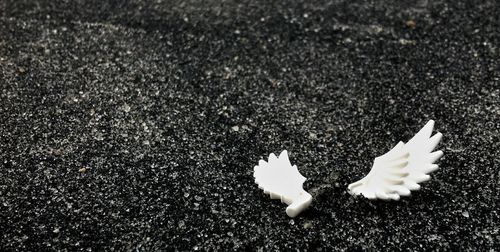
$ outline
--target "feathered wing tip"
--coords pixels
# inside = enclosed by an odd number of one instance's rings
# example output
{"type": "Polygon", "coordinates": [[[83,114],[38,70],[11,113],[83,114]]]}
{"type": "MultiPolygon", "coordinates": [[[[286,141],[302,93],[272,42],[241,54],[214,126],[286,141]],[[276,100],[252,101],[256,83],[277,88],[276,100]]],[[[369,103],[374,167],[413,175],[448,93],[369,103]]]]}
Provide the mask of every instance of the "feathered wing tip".
{"type": "Polygon", "coordinates": [[[286,212],[290,217],[294,217],[309,206],[312,201],[312,196],[303,189],[303,184],[306,178],[302,176],[295,165],[292,166],[289,160],[288,154],[286,150],[283,150],[278,157],[272,153],[269,155],[268,162],[261,160],[259,161],[259,165],[254,167],[254,173],[255,181],[260,189],[264,190],[264,193],[269,194],[272,199],[279,199],[288,205],[286,212]]]}
{"type": "Polygon", "coordinates": [[[430,176],[428,174],[438,169],[438,165],[434,164],[444,153],[441,151],[432,152],[439,143],[442,137],[442,133],[437,133],[431,137],[434,125],[434,121],[430,120],[416,135],[405,144],[402,142],[398,143],[395,147],[385,154],[375,159],[373,166],[368,175],[362,179],[349,185],[348,188],[349,193],[353,195],[362,195],[368,199],[399,200],[401,196],[409,196],[411,191],[420,189],[419,183],[429,180],[430,176]]]}

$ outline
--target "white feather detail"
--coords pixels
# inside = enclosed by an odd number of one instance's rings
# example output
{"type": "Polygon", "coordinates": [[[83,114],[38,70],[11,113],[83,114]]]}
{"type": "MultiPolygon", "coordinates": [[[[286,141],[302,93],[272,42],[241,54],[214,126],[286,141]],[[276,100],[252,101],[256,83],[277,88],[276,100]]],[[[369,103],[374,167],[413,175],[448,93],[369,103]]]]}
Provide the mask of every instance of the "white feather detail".
{"type": "Polygon", "coordinates": [[[444,153],[441,151],[432,152],[442,138],[442,133],[437,133],[431,137],[434,125],[434,121],[430,120],[416,135],[405,144],[401,141],[392,149],[384,155],[375,158],[372,168],[367,176],[360,180],[349,185],[348,188],[349,193],[353,195],[362,195],[368,199],[399,200],[401,196],[409,196],[411,191],[420,189],[419,183],[429,180],[430,176],[428,174],[438,169],[438,165],[434,164],[444,153]]]}
{"type": "Polygon", "coordinates": [[[293,218],[309,206],[312,201],[312,196],[303,189],[303,184],[307,179],[299,173],[297,166],[291,165],[286,149],[277,157],[272,152],[269,156],[268,161],[260,160],[259,165],[254,167],[254,173],[255,181],[260,189],[264,190],[264,193],[269,194],[272,199],[281,199],[281,201],[289,205],[286,210],[287,215],[293,218]]]}

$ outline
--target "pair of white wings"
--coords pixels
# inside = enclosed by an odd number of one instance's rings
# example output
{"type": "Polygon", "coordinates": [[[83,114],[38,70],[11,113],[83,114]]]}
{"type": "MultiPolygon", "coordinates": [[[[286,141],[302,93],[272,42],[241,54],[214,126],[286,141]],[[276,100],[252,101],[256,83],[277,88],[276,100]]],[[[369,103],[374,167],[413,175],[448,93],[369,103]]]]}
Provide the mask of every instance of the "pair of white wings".
{"type": "MultiPolygon", "coordinates": [[[[376,158],[369,174],[360,180],[349,185],[348,190],[351,195],[362,195],[368,199],[399,200],[401,196],[409,196],[412,190],[420,190],[420,183],[431,179],[428,174],[438,169],[438,165],[434,164],[444,153],[440,151],[432,152],[442,138],[441,132],[431,136],[435,122],[430,120],[415,136],[406,143],[400,142],[391,150],[385,154],[376,158]]],[[[288,205],[287,214],[292,218],[310,205],[313,197],[302,188],[306,178],[302,176],[295,165],[291,166],[286,149],[277,158],[274,154],[270,154],[268,161],[260,160],[259,165],[254,168],[255,181],[261,189],[273,199],[279,199],[288,205]]]]}

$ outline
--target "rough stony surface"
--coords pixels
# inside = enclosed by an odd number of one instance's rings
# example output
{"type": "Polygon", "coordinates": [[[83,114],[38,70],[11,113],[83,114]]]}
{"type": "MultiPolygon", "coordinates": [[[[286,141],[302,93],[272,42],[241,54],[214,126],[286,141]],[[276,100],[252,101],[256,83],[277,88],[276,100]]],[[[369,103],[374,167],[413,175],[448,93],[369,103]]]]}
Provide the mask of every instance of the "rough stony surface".
{"type": "Polygon", "coordinates": [[[0,13],[0,250],[38,251],[43,250],[260,250],[329,250],[388,249],[494,250],[500,247],[500,32],[499,1],[401,1],[257,0],[55,1],[1,0],[0,13]],[[440,148],[446,153],[432,179],[410,197],[397,202],[372,202],[348,195],[345,186],[367,174],[373,160],[401,140],[406,141],[430,119],[436,120],[436,129],[445,135],[440,148]],[[304,186],[315,197],[310,209],[292,220],[284,213],[285,205],[264,195],[253,182],[252,170],[259,159],[285,149],[308,180],[304,186]]]}

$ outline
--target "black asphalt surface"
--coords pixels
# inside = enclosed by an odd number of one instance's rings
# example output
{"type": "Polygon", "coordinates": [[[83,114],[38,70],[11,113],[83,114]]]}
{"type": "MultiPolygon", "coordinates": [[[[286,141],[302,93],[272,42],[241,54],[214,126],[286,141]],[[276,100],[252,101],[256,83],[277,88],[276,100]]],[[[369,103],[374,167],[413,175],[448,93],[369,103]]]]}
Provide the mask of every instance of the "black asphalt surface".
{"type": "Polygon", "coordinates": [[[0,0],[0,247],[2,251],[59,251],[252,250],[260,251],[291,250],[446,250],[495,251],[500,245],[500,2],[494,0],[476,1],[423,1],[223,0],[186,1],[172,0],[140,1],[48,1],[0,0]],[[445,135],[439,147],[445,154],[431,180],[421,185],[423,189],[398,202],[370,201],[348,195],[346,186],[369,172],[373,160],[400,141],[408,141],[430,118],[436,120],[436,130],[445,135]],[[286,205],[268,198],[254,183],[252,171],[259,159],[287,148],[291,160],[308,179],[303,187],[315,197],[310,208],[292,220],[285,213],[286,205]]]}

